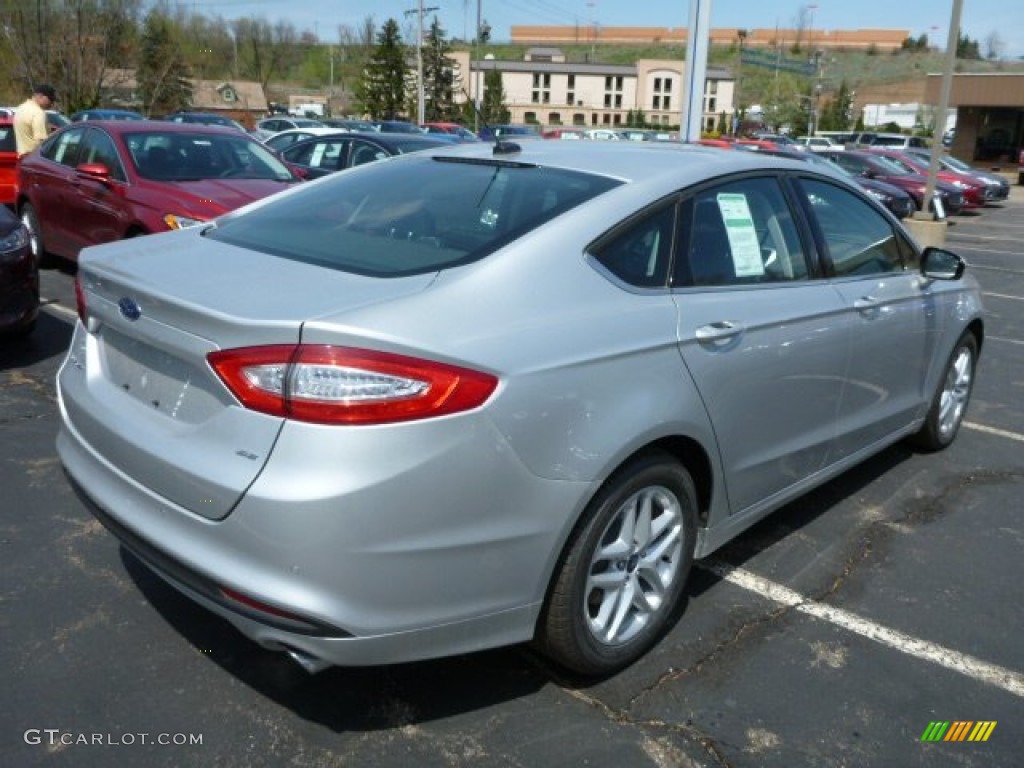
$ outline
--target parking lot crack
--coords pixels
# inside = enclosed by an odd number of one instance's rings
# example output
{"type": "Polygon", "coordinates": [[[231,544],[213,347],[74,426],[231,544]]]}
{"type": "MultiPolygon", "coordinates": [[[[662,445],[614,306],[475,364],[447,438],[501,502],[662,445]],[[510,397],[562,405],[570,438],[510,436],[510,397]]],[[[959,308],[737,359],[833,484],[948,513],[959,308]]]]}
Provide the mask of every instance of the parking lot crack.
{"type": "Polygon", "coordinates": [[[913,526],[930,523],[954,508],[949,497],[973,487],[993,485],[1016,481],[1024,478],[1024,470],[993,470],[972,472],[956,478],[940,489],[937,493],[911,500],[904,505],[905,513],[895,519],[876,519],[867,526],[852,554],[845,560],[839,573],[826,588],[808,599],[817,602],[825,602],[841,590],[846,582],[863,563],[869,559],[882,539],[891,536],[894,530],[905,530],[913,526]]]}

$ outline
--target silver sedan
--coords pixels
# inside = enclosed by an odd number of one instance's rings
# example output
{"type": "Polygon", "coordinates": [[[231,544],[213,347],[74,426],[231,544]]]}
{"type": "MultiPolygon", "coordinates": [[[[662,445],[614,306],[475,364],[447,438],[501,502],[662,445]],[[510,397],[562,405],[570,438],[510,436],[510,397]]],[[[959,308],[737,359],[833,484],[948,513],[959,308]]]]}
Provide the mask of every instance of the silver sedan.
{"type": "Polygon", "coordinates": [[[58,382],[62,422],[57,445],[68,475],[101,521],[159,575],[264,646],[287,651],[310,672],[334,665],[388,664],[531,641],[554,661],[580,674],[609,674],[644,654],[675,621],[692,565],[773,510],[899,440],[937,451],[953,442],[968,404],[984,328],[979,289],[960,258],[946,249],[920,249],[890,214],[843,178],[792,160],[661,143],[501,142],[430,150],[345,171],[248,206],[203,227],[91,248],[79,259],[79,322],[58,382]]]}

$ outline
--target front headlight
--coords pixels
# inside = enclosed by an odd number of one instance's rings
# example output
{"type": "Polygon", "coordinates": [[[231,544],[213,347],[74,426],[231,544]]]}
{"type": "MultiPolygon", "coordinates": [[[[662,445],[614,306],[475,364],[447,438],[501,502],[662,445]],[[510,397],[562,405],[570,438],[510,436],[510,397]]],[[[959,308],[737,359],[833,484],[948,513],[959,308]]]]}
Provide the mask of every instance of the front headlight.
{"type": "Polygon", "coordinates": [[[27,231],[24,226],[18,226],[15,230],[0,238],[0,254],[6,254],[23,249],[29,244],[29,237],[27,231]]]}
{"type": "Polygon", "coordinates": [[[965,182],[958,180],[953,180],[952,183],[954,186],[961,190],[970,189],[971,185],[965,182]]]}
{"type": "Polygon", "coordinates": [[[204,224],[204,220],[199,219],[177,214],[166,214],[162,219],[168,227],[173,230],[188,228],[204,224]]]}
{"type": "Polygon", "coordinates": [[[887,203],[893,200],[891,196],[883,192],[877,190],[869,189],[865,191],[867,191],[870,196],[882,203],[887,203]]]}

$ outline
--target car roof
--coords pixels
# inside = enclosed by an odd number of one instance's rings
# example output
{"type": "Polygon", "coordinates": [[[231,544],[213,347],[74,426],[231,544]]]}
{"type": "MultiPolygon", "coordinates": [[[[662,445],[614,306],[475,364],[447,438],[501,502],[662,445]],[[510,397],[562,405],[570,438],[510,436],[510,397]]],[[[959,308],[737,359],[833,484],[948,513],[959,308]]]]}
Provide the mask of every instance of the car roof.
{"type": "MultiPolygon", "coordinates": [[[[235,136],[249,136],[229,126],[214,124],[177,122],[163,120],[145,120],[123,120],[90,122],[94,127],[97,122],[102,122],[102,128],[111,134],[120,135],[144,132],[177,133],[193,134],[198,133],[211,133],[235,136]]],[[[70,124],[74,126],[82,126],[82,121],[70,124]]]]}
{"type": "Polygon", "coordinates": [[[495,154],[495,144],[488,142],[445,145],[427,153],[468,159],[554,167],[616,178],[629,182],[653,182],[671,190],[710,178],[762,168],[774,168],[806,171],[809,167],[804,162],[757,152],[732,152],[712,147],[676,142],[647,142],[525,141],[520,143],[513,137],[502,142],[501,146],[518,145],[519,151],[495,154]]]}

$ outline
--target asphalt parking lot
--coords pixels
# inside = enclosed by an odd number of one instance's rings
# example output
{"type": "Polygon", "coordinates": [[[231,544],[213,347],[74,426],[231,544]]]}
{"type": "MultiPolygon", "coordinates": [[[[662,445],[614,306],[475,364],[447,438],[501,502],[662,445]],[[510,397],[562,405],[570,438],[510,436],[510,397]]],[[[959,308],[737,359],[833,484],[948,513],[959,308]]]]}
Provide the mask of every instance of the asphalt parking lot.
{"type": "Polygon", "coordinates": [[[54,449],[57,420],[53,382],[75,318],[71,272],[48,269],[42,279],[49,304],[30,343],[0,346],[0,629],[5,642],[0,665],[0,765],[7,766],[562,766],[1020,766],[1024,747],[1024,519],[1024,187],[1014,187],[1010,201],[953,220],[946,245],[967,258],[984,291],[987,315],[986,340],[966,424],[955,444],[942,454],[921,455],[897,445],[755,526],[694,571],[682,619],[652,653],[620,675],[593,684],[567,678],[524,647],[388,668],[331,669],[311,678],[284,655],[264,651],[151,575],[95,522],[64,480],[54,449]],[[985,741],[923,741],[935,722],[990,724],[985,741]]]}

